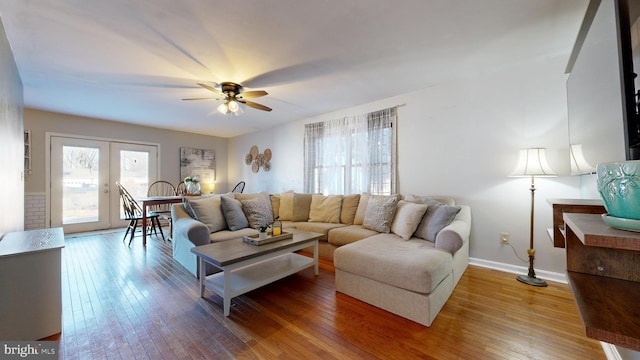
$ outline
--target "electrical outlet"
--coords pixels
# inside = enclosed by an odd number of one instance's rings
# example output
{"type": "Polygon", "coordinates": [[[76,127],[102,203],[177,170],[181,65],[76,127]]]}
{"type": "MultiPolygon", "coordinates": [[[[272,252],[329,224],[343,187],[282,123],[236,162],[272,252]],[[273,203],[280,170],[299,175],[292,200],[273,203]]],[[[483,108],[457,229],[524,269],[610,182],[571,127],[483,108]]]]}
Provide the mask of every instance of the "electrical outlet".
{"type": "Polygon", "coordinates": [[[501,232],[500,235],[500,242],[503,244],[509,244],[510,238],[510,237],[509,233],[505,232],[501,232]]]}

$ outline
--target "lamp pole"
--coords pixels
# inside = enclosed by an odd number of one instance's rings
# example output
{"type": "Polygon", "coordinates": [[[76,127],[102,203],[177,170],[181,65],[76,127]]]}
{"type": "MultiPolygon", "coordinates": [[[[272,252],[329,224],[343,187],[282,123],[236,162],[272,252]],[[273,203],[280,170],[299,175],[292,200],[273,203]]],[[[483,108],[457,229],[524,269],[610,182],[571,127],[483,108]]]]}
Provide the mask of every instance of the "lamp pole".
{"type": "Polygon", "coordinates": [[[531,185],[530,189],[531,193],[531,203],[530,226],[530,245],[527,251],[529,260],[528,276],[522,275],[518,276],[517,280],[523,283],[534,286],[542,287],[546,287],[547,283],[543,280],[536,278],[534,267],[535,250],[534,247],[534,200],[535,190],[534,179],[534,175],[531,175],[531,185]]]}

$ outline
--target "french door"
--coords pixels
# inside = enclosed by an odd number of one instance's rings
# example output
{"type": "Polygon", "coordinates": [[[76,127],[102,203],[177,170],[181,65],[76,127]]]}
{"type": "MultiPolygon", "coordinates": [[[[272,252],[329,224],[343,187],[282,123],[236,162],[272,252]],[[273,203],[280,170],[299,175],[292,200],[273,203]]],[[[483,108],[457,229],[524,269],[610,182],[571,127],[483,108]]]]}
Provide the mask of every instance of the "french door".
{"type": "Polygon", "coordinates": [[[66,234],[70,233],[124,227],[127,223],[122,217],[119,193],[115,185],[116,180],[122,183],[135,198],[145,196],[149,184],[156,180],[158,172],[157,161],[157,146],[59,136],[51,136],[50,167],[50,221],[52,227],[63,227],[66,234]]]}

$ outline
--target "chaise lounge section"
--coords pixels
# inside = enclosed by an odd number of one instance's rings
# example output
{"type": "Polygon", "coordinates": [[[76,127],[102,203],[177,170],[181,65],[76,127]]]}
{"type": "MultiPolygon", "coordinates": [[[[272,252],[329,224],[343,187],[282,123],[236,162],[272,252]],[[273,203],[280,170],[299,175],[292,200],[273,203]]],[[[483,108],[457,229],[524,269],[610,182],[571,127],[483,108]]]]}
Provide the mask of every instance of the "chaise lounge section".
{"type": "Polygon", "coordinates": [[[378,234],[336,249],[334,256],[336,290],[350,296],[429,327],[452,293],[468,265],[470,210],[469,206],[462,206],[455,220],[438,234],[435,243],[415,237],[405,240],[395,234],[378,234]]]}

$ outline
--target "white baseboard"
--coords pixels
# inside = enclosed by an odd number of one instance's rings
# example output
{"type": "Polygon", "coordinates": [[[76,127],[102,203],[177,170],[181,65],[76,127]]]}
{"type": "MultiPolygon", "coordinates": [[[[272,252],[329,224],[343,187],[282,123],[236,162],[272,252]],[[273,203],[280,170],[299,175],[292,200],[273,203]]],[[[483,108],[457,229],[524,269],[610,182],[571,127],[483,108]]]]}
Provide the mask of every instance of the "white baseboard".
{"type": "MultiPolygon", "coordinates": [[[[474,258],[469,258],[469,263],[472,265],[503,271],[520,275],[526,275],[528,272],[528,268],[526,267],[503,263],[486,260],[482,259],[474,258]]],[[[545,280],[552,281],[560,283],[567,284],[568,282],[566,274],[536,269],[536,276],[540,278],[545,280]]]]}
{"type": "Polygon", "coordinates": [[[610,360],[622,360],[622,358],[616,346],[612,344],[604,342],[600,342],[607,359],[610,360]]]}

